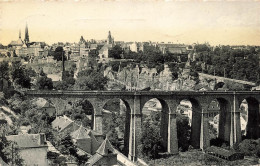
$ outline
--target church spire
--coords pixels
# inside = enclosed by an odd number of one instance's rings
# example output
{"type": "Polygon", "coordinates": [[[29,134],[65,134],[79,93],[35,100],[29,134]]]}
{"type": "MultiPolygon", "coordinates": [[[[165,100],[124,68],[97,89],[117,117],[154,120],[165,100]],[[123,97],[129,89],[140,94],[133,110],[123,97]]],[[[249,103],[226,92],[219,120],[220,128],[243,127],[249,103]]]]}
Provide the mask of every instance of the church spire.
{"type": "Polygon", "coordinates": [[[112,39],[111,32],[109,31],[107,40],[107,44],[112,44],[112,39]]]}
{"type": "Polygon", "coordinates": [[[29,43],[29,37],[28,26],[26,22],[25,34],[25,38],[24,41],[26,45],[29,43]]]}

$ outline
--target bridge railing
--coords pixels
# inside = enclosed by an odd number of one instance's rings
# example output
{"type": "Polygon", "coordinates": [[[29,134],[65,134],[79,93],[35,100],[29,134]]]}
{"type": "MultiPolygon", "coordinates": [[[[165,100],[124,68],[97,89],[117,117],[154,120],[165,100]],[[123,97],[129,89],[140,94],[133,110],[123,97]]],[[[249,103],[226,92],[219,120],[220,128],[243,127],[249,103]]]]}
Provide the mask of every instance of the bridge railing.
{"type": "Polygon", "coordinates": [[[23,92],[26,94],[31,95],[123,95],[121,94],[126,95],[205,95],[210,94],[214,95],[229,94],[236,94],[240,95],[247,94],[256,94],[260,95],[260,91],[141,91],[137,90],[127,91],[115,91],[117,90],[111,91],[95,91],[75,90],[63,90],[65,91],[59,90],[28,90],[23,92]]]}

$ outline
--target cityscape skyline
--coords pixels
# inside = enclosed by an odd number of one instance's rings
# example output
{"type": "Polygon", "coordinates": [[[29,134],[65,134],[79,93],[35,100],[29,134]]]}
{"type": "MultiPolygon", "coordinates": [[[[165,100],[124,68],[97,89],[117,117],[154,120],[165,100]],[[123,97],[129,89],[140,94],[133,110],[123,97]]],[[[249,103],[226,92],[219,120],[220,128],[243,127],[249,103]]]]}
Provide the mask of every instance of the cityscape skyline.
{"type": "Polygon", "coordinates": [[[88,2],[42,2],[38,1],[34,2],[30,1],[22,2],[5,2],[1,1],[0,14],[0,43],[7,45],[13,40],[17,40],[19,35],[19,29],[22,33],[22,39],[24,39],[24,29],[27,22],[30,35],[30,41],[43,41],[49,44],[60,42],[78,42],[81,35],[87,40],[93,39],[100,40],[105,39],[109,30],[111,31],[115,41],[134,41],[141,42],[145,41],[164,42],[183,43],[187,44],[208,42],[213,45],[223,44],[224,45],[260,45],[260,2],[168,2],[158,1],[147,2],[141,1],[111,2],[88,2]]]}

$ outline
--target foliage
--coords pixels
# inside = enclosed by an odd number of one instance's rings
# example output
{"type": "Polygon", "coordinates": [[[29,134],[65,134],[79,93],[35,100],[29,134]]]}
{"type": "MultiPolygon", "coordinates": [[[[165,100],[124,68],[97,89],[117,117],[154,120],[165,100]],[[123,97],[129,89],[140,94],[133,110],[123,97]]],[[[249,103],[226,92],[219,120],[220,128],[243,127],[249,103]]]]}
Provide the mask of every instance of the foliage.
{"type": "Polygon", "coordinates": [[[142,125],[142,129],[141,140],[141,146],[140,144],[142,154],[150,158],[157,158],[158,156],[159,150],[161,147],[162,138],[160,135],[160,129],[158,123],[160,123],[158,120],[158,118],[152,118],[151,116],[147,116],[142,125]]]}
{"type": "Polygon", "coordinates": [[[58,149],[62,154],[66,155],[70,155],[74,156],[78,153],[76,153],[77,151],[75,145],[74,145],[70,135],[68,135],[66,136],[60,140],[60,147],[59,145],[58,149]]]}
{"type": "Polygon", "coordinates": [[[5,89],[4,88],[4,81],[10,82],[9,81],[9,69],[8,62],[6,61],[2,61],[4,62],[0,62],[0,76],[1,86],[1,90],[5,89]]]}
{"type": "Polygon", "coordinates": [[[64,71],[62,77],[62,81],[58,81],[55,86],[56,89],[59,90],[64,90],[73,89],[74,83],[75,85],[74,73],[73,71],[69,72],[70,71],[64,71]]]}
{"type": "Polygon", "coordinates": [[[79,156],[78,154],[77,158],[78,162],[79,165],[83,164],[83,165],[87,162],[89,158],[88,155],[79,156]]]}
{"type": "Polygon", "coordinates": [[[126,112],[122,111],[120,107],[120,100],[118,99],[113,99],[115,100],[111,100],[105,104],[104,109],[110,111],[108,112],[103,112],[103,132],[108,138],[113,146],[120,151],[124,153],[125,153],[124,149],[125,147],[121,144],[120,140],[124,139],[125,129],[126,112]]]}
{"type": "Polygon", "coordinates": [[[69,116],[70,118],[74,120],[81,121],[81,124],[85,127],[91,128],[92,126],[92,117],[91,118],[91,119],[88,117],[92,116],[92,111],[93,113],[93,107],[90,102],[89,103],[86,99],[85,101],[80,101],[75,103],[73,109],[69,109],[64,111],[65,115],[69,116]]]}
{"type": "Polygon", "coordinates": [[[106,76],[105,78],[102,73],[92,69],[86,69],[88,70],[84,70],[78,73],[78,78],[75,84],[74,88],[80,90],[105,90],[105,86],[106,86],[108,80],[106,76]]]}
{"type": "Polygon", "coordinates": [[[239,145],[239,151],[243,153],[248,156],[259,155],[260,145],[260,139],[256,140],[248,139],[246,139],[242,141],[239,145]]]}
{"type": "Polygon", "coordinates": [[[122,48],[118,45],[116,45],[113,47],[111,48],[113,49],[109,50],[109,57],[116,59],[121,59],[121,56],[123,52],[122,48]]]}
{"type": "Polygon", "coordinates": [[[172,73],[172,78],[173,80],[178,79],[178,77],[179,67],[177,63],[169,63],[168,66],[170,70],[172,73]]]}
{"type": "Polygon", "coordinates": [[[117,121],[118,113],[116,113],[112,111],[111,110],[111,114],[105,114],[103,120],[103,134],[107,136],[110,141],[113,146],[117,149],[120,150],[120,145],[118,135],[118,133],[115,128],[118,126],[117,121]]]}
{"type": "Polygon", "coordinates": [[[198,52],[210,51],[210,48],[205,44],[198,44],[196,45],[195,45],[194,49],[198,52]]]}
{"type": "Polygon", "coordinates": [[[112,68],[112,71],[117,72],[118,72],[120,64],[120,62],[116,61],[111,61],[109,62],[109,66],[113,67],[112,68]]]}
{"type": "Polygon", "coordinates": [[[23,161],[20,156],[19,153],[18,147],[16,143],[14,142],[8,141],[4,135],[3,137],[1,133],[0,140],[0,155],[4,162],[9,163],[9,164],[12,163],[12,165],[16,165],[21,166],[23,165],[23,161]],[[12,157],[13,155],[13,159],[12,157]]]}
{"type": "Polygon", "coordinates": [[[89,67],[94,68],[96,65],[97,67],[97,62],[98,54],[99,54],[97,50],[90,50],[90,51],[88,55],[88,66],[91,66],[89,67]]]}
{"type": "Polygon", "coordinates": [[[177,131],[178,145],[180,150],[181,148],[181,151],[187,151],[189,147],[190,144],[189,143],[190,138],[191,134],[191,127],[189,125],[189,121],[188,117],[183,116],[179,114],[178,113],[176,119],[177,127],[177,131]]]}
{"type": "Polygon", "coordinates": [[[250,47],[247,49],[233,49],[229,46],[225,46],[217,47],[213,50],[209,49],[208,45],[196,45],[195,48],[198,55],[196,60],[195,65],[192,66],[194,70],[198,71],[202,71],[210,74],[214,74],[218,76],[224,76],[230,78],[250,81],[259,82],[260,79],[259,52],[256,52],[254,47],[250,47]],[[200,64],[205,63],[205,69],[202,69],[200,64]]]}
{"type": "MultiPolygon", "coordinates": [[[[59,139],[59,143],[58,150],[64,155],[68,155],[73,157],[76,158],[77,162],[80,164],[86,163],[87,159],[88,161],[88,157],[87,155],[79,156],[77,153],[78,150],[77,149],[72,140],[71,136],[69,135],[66,136],[60,140],[59,139]]],[[[57,161],[60,162],[62,161],[57,161]]]]}
{"type": "Polygon", "coordinates": [[[143,57],[146,62],[147,62],[147,66],[150,68],[153,68],[160,64],[163,64],[164,62],[163,54],[162,53],[158,48],[151,46],[147,46],[144,52],[143,53],[143,57]]]}
{"type": "Polygon", "coordinates": [[[171,53],[167,51],[165,55],[164,56],[164,61],[167,63],[174,62],[178,62],[178,55],[176,54],[171,53]]]}
{"type": "Polygon", "coordinates": [[[31,68],[33,67],[30,67],[25,70],[26,75],[28,75],[30,77],[36,77],[37,75],[37,73],[31,68]]]}
{"type": "Polygon", "coordinates": [[[137,52],[132,52],[131,50],[127,52],[124,52],[124,59],[133,59],[137,61],[135,62],[140,62],[141,61],[140,56],[137,52]]]}
{"type": "Polygon", "coordinates": [[[164,70],[164,65],[162,64],[158,64],[156,67],[157,73],[159,73],[164,70]]]}
{"type": "Polygon", "coordinates": [[[55,152],[49,151],[47,153],[47,159],[54,159],[58,158],[59,154],[55,152]]]}
{"type": "Polygon", "coordinates": [[[107,135],[108,138],[111,143],[115,148],[116,146],[116,149],[120,150],[120,144],[118,136],[118,132],[116,130],[114,126],[107,135]]]}
{"type": "Polygon", "coordinates": [[[60,166],[67,166],[66,161],[67,161],[66,157],[59,155],[61,156],[59,156],[53,160],[53,166],[59,165],[60,166]]]}
{"type": "Polygon", "coordinates": [[[14,61],[13,63],[12,61],[12,70],[11,72],[12,78],[16,84],[20,85],[24,88],[30,88],[31,86],[31,79],[28,74],[29,72],[28,70],[24,68],[21,64],[22,63],[18,61],[14,61]]]}
{"type": "Polygon", "coordinates": [[[65,55],[65,50],[64,52],[63,47],[59,46],[55,49],[55,50],[53,54],[53,59],[58,61],[62,61],[62,57],[63,58],[65,62],[67,59],[67,57],[65,55]]]}
{"type": "Polygon", "coordinates": [[[38,88],[39,89],[43,90],[44,89],[49,89],[49,90],[53,89],[53,83],[51,78],[48,78],[46,74],[42,71],[40,73],[40,77],[37,78],[37,82],[36,84],[38,88]]]}

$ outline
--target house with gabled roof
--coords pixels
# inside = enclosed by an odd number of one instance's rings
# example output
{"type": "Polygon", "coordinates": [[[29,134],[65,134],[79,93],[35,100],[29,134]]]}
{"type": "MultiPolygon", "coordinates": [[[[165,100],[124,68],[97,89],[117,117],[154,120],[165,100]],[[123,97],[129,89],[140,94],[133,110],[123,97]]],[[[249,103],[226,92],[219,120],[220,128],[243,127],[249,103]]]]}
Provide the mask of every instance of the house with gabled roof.
{"type": "Polygon", "coordinates": [[[48,146],[47,145],[45,135],[44,133],[39,133],[41,134],[26,134],[12,135],[6,136],[7,140],[15,142],[18,146],[19,153],[21,158],[24,160],[24,164],[28,166],[33,166],[37,165],[42,166],[48,166],[47,153],[48,146]]]}
{"type": "Polygon", "coordinates": [[[86,128],[81,125],[78,129],[71,133],[70,136],[72,137],[73,141],[78,148],[88,153],[89,154],[93,155],[96,151],[100,145],[101,144],[95,137],[91,130],[86,128]]]}
{"type": "Polygon", "coordinates": [[[101,145],[97,150],[95,154],[88,160],[87,164],[88,166],[97,165],[117,165],[117,155],[118,154],[114,153],[114,149],[111,144],[109,140],[106,138],[101,145]]]}
{"type": "Polygon", "coordinates": [[[42,98],[38,98],[40,99],[37,99],[35,103],[37,106],[37,108],[46,113],[50,116],[55,116],[56,114],[56,110],[54,106],[49,102],[46,100],[42,98]]]}
{"type": "Polygon", "coordinates": [[[90,157],[87,163],[88,166],[97,165],[115,165],[132,166],[136,166],[136,164],[134,163],[121,153],[113,147],[108,139],[109,138],[106,138],[99,147],[93,156],[90,157]]]}
{"type": "Polygon", "coordinates": [[[52,123],[52,128],[53,128],[59,131],[60,132],[62,132],[66,130],[69,130],[74,127],[73,126],[74,121],[70,119],[70,118],[65,115],[61,116],[57,116],[55,120],[52,123]]]}

